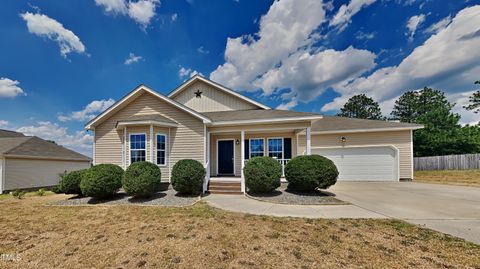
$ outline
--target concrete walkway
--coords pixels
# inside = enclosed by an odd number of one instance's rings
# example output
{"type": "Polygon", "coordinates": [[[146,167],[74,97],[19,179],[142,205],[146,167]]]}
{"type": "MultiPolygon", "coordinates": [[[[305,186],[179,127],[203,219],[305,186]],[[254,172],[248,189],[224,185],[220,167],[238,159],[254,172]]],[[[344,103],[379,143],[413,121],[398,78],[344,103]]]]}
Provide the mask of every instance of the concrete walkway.
{"type": "Polygon", "coordinates": [[[480,188],[433,184],[427,184],[408,182],[339,182],[328,190],[333,193],[341,200],[352,203],[349,205],[292,205],[276,204],[254,200],[240,195],[210,195],[204,198],[211,205],[225,210],[260,215],[267,215],[283,217],[330,218],[392,218],[401,219],[410,223],[422,225],[431,229],[459,237],[475,243],[480,244],[480,188]]]}
{"type": "Polygon", "coordinates": [[[354,205],[289,205],[264,202],[248,198],[242,195],[225,195],[215,194],[204,197],[204,199],[213,206],[224,210],[238,212],[247,213],[257,215],[266,215],[282,217],[294,217],[317,218],[386,218],[385,216],[359,207],[354,205]]]}

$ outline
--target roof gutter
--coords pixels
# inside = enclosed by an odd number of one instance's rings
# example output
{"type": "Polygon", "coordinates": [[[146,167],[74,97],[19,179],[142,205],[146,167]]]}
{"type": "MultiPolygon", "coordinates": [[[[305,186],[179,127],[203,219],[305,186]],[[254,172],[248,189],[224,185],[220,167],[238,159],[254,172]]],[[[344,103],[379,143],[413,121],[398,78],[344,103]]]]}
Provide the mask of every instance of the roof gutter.
{"type": "Polygon", "coordinates": [[[44,157],[40,156],[24,155],[13,155],[7,154],[2,156],[2,158],[6,158],[25,159],[29,159],[48,160],[69,161],[86,162],[90,162],[93,160],[89,158],[87,159],[69,158],[55,157],[44,157]]]}
{"type": "MultiPolygon", "coordinates": [[[[355,129],[341,130],[321,131],[312,131],[311,134],[328,134],[349,133],[355,133],[374,132],[393,131],[414,130],[425,128],[422,124],[421,126],[403,127],[395,127],[381,128],[361,129],[355,129]]],[[[302,134],[301,135],[305,134],[305,131],[303,131],[298,134],[302,134]]]]}
{"type": "Polygon", "coordinates": [[[316,120],[321,119],[324,117],[320,115],[316,115],[314,116],[297,117],[281,118],[262,119],[254,120],[244,120],[222,121],[212,122],[207,126],[217,126],[232,125],[253,124],[274,123],[284,122],[299,121],[312,121],[316,120]]]}

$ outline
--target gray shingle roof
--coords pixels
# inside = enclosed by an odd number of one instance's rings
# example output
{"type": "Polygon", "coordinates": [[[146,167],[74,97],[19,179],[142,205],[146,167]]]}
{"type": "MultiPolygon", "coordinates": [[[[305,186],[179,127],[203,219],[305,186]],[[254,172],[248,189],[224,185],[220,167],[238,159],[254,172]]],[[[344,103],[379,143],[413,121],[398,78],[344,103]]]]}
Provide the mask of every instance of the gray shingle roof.
{"type": "Polygon", "coordinates": [[[257,110],[239,110],[229,111],[207,112],[202,112],[202,114],[209,118],[214,122],[232,121],[251,120],[273,119],[284,118],[306,117],[313,116],[317,116],[321,117],[321,115],[313,113],[303,112],[299,112],[284,110],[276,110],[272,109],[266,110],[259,109],[257,110]]]}
{"type": "Polygon", "coordinates": [[[23,143],[31,138],[32,137],[27,137],[23,136],[25,137],[0,137],[0,154],[3,154],[16,147],[23,143]]]}
{"type": "Polygon", "coordinates": [[[0,129],[0,138],[7,137],[22,137],[25,136],[21,133],[9,130],[0,129]]]}
{"type": "Polygon", "coordinates": [[[421,125],[408,123],[387,121],[377,120],[371,120],[348,118],[344,117],[330,116],[323,116],[325,117],[312,123],[312,131],[334,131],[368,129],[398,128],[411,128],[415,129],[424,127],[421,125]]]}
{"type": "Polygon", "coordinates": [[[81,154],[71,150],[55,144],[34,136],[33,137],[26,136],[22,137],[0,138],[0,154],[7,156],[11,155],[18,156],[32,157],[47,158],[51,158],[65,160],[71,160],[90,161],[91,159],[81,154]]]}

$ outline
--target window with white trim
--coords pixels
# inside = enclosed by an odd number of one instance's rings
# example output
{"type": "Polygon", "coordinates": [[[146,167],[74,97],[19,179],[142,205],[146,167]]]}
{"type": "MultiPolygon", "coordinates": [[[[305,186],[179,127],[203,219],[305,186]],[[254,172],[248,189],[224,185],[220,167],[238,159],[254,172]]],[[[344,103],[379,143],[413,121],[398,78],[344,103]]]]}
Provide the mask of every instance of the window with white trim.
{"type": "Polygon", "coordinates": [[[261,156],[264,156],[264,139],[262,138],[260,139],[250,139],[250,158],[261,156]]]}
{"type": "Polygon", "coordinates": [[[166,161],[167,157],[166,152],[166,135],[162,134],[157,134],[156,137],[156,164],[159,165],[166,165],[166,161]]]}
{"type": "Polygon", "coordinates": [[[130,134],[130,163],[132,163],[146,160],[146,134],[130,134]]]}
{"type": "Polygon", "coordinates": [[[283,138],[269,138],[268,141],[268,156],[274,158],[279,159],[283,159],[283,138]]]}

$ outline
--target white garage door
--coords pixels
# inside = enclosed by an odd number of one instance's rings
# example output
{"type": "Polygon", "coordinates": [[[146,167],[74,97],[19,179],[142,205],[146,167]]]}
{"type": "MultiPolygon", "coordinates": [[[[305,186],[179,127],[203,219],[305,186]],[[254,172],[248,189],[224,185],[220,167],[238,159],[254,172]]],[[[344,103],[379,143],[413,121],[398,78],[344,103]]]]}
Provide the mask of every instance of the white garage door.
{"type": "Polygon", "coordinates": [[[361,181],[397,181],[397,164],[396,151],[390,147],[366,147],[358,148],[353,148],[312,149],[312,154],[318,154],[326,157],[332,160],[336,165],[339,171],[339,176],[338,180],[361,181]]]}

